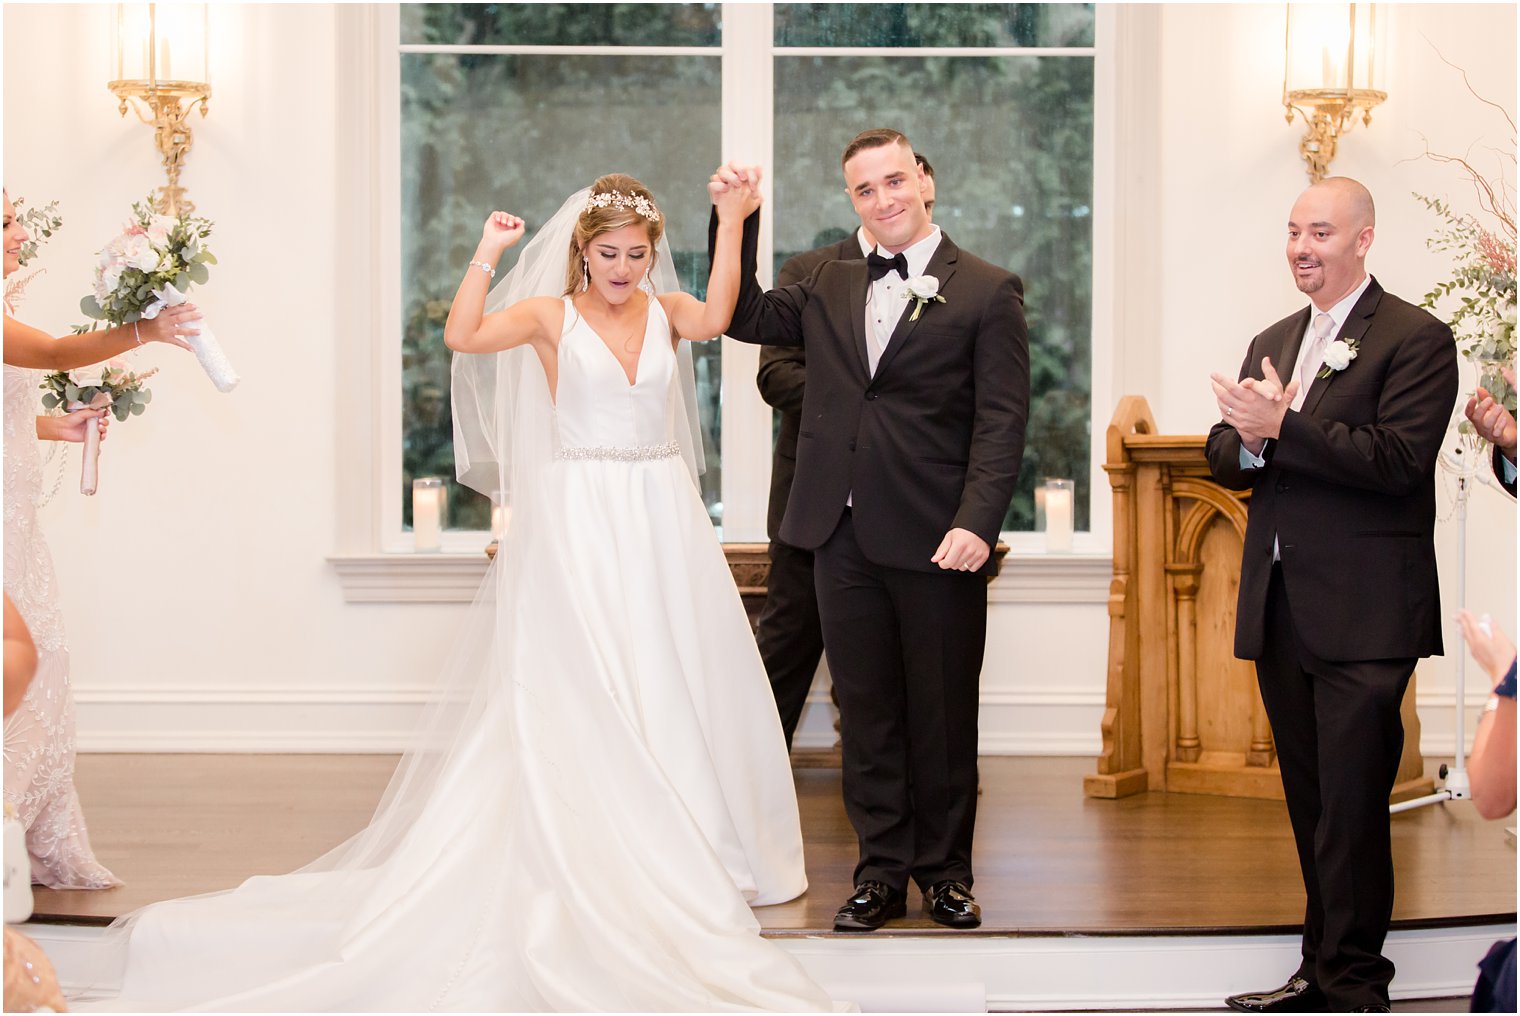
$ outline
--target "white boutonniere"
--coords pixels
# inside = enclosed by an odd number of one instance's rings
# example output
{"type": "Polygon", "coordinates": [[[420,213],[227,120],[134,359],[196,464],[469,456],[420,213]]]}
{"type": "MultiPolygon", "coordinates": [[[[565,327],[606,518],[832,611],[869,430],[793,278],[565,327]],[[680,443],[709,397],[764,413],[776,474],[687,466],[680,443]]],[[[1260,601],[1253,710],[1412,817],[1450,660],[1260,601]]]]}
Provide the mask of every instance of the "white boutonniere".
{"type": "Polygon", "coordinates": [[[1323,366],[1316,376],[1320,379],[1329,378],[1335,373],[1345,370],[1358,355],[1359,339],[1339,339],[1326,346],[1323,366]]]}
{"type": "Polygon", "coordinates": [[[930,302],[946,303],[944,297],[939,294],[939,281],[936,277],[924,275],[910,277],[905,281],[903,297],[917,302],[909,319],[910,323],[916,321],[924,308],[930,302]]]}

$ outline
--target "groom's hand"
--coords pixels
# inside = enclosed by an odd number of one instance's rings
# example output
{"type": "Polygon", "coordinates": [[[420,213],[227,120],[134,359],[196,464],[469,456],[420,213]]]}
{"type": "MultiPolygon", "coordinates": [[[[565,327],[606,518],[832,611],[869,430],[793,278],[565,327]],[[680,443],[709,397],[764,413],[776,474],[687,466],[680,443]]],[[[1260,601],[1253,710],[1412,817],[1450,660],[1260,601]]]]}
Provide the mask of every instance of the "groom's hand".
{"type": "Polygon", "coordinates": [[[990,553],[990,548],[984,540],[967,530],[954,527],[945,536],[931,560],[944,570],[977,571],[984,565],[990,553]]]}
{"type": "Polygon", "coordinates": [[[740,164],[735,160],[723,165],[710,177],[709,190],[715,204],[720,194],[733,190],[749,189],[758,197],[761,178],[761,168],[757,165],[740,164]]]}
{"type": "Polygon", "coordinates": [[[734,164],[729,164],[712,175],[708,187],[711,200],[715,208],[719,221],[741,222],[760,207],[761,199],[759,188],[760,171],[758,167],[744,167],[734,168],[734,164]]]}

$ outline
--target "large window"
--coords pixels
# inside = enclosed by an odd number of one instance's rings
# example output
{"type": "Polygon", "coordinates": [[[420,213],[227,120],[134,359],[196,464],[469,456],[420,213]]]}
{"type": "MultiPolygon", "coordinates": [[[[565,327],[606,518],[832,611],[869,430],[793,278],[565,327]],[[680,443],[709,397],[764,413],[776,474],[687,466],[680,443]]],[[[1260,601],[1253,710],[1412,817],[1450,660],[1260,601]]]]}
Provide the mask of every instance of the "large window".
{"type": "MultiPolygon", "coordinates": [[[[627,171],[650,185],[666,214],[682,285],[701,296],[705,285],[706,177],[725,155],[769,150],[772,198],[763,222],[776,263],[858,223],[843,190],[838,155],[852,134],[868,126],[898,126],[938,171],[936,220],[960,246],[1022,275],[1026,281],[1033,391],[1026,463],[1007,529],[1032,528],[1032,488],[1044,476],[1076,478],[1080,527],[1086,527],[1090,459],[1094,17],[1090,4],[777,4],[767,10],[717,4],[429,4],[399,8],[402,351],[401,489],[401,525],[410,523],[410,480],[417,475],[453,476],[447,352],[441,335],[450,300],[488,212],[499,207],[541,224],[569,192],[607,171],[627,171]],[[744,91],[749,80],[734,70],[769,63],[769,94],[724,95],[723,85],[744,91]]],[[[741,351],[725,364],[719,343],[698,345],[698,380],[708,465],[703,497],[726,538],[752,538],[763,508],[769,410],[754,395],[753,360],[741,351]]],[[[457,486],[450,494],[452,528],[484,530],[489,516],[484,500],[457,486]]]]}

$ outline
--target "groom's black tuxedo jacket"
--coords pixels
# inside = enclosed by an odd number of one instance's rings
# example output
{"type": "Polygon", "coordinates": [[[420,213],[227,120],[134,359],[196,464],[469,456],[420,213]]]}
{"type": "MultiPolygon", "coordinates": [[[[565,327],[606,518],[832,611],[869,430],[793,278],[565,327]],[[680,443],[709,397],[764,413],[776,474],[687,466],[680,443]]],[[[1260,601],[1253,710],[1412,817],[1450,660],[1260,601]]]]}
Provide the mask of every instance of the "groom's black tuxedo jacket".
{"type": "MultiPolygon", "coordinates": [[[[1265,614],[1275,535],[1280,545],[1281,573],[1302,647],[1326,662],[1436,656],[1443,650],[1434,540],[1436,462],[1459,388],[1456,355],[1451,330],[1428,313],[1388,293],[1374,279],[1353,308],[1338,338],[1359,341],[1357,356],[1346,369],[1314,381],[1300,412],[1287,412],[1279,440],[1269,441],[1263,469],[1241,469],[1239,434],[1224,420],[1213,427],[1206,446],[1212,473],[1226,487],[1251,490],[1237,609],[1235,655],[1258,660],[1263,653],[1265,614]]],[[[1262,378],[1261,358],[1269,356],[1280,377],[1290,377],[1310,317],[1307,307],[1254,337],[1240,376],[1262,378]]]]}
{"type": "MultiPolygon", "coordinates": [[[[780,535],[787,544],[811,550],[830,539],[853,493],[853,524],[861,551],[876,564],[908,570],[938,571],[930,559],[950,528],[965,528],[993,546],[1014,491],[1023,451],[1029,398],[1029,359],[1022,284],[1017,276],[958,249],[944,234],[924,273],[937,278],[945,303],[929,302],[913,322],[910,302],[872,375],[866,358],[865,309],[869,279],[865,260],[825,260],[802,282],[764,293],[754,279],[758,213],[745,223],[741,289],[729,336],[745,342],[807,347],[807,379],[798,434],[796,476],[780,535]]],[[[993,575],[996,567],[990,555],[984,571],[993,575]]]]}
{"type": "MultiPolygon", "coordinates": [[[[798,439],[806,381],[806,353],[804,347],[766,347],[761,348],[757,383],[764,400],[781,413],[774,451],[767,519],[767,536],[773,540],[779,538],[786,505],[794,481],[798,439]]],[[[864,258],[856,232],[852,232],[841,241],[798,254],[788,259],[778,272],[777,281],[781,286],[804,281],[825,261],[864,258]]]]}

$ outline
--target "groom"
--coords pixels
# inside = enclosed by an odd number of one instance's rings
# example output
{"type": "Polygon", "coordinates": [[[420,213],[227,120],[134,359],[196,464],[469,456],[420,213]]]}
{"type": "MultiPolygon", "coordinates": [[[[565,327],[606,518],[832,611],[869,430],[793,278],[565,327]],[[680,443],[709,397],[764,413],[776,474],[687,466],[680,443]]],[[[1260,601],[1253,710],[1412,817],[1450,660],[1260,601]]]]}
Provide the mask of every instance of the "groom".
{"type": "MultiPolygon", "coordinates": [[[[837,930],[872,930],[905,913],[909,878],[922,889],[930,918],[955,929],[979,926],[971,860],[977,789],[978,684],[985,643],[987,580],[997,568],[990,554],[1013,494],[1023,450],[1029,395],[1027,331],[1020,278],[958,249],[929,219],[912,147],[899,131],[878,128],[856,136],[841,158],[846,187],[863,227],[878,243],[866,260],[823,261],[800,283],[763,293],[754,281],[756,217],[746,223],[744,280],[729,335],[741,341],[807,348],[808,373],[798,437],[796,476],[780,534],[786,543],[815,553],[815,577],[827,659],[840,704],[845,806],[860,842],[854,893],[834,917],[837,930]]],[[[715,183],[741,187],[758,181],[752,170],[731,164],[716,173],[715,183]]]]}

